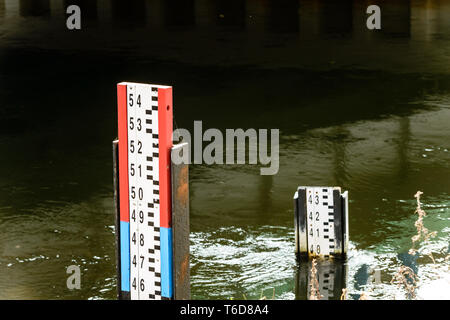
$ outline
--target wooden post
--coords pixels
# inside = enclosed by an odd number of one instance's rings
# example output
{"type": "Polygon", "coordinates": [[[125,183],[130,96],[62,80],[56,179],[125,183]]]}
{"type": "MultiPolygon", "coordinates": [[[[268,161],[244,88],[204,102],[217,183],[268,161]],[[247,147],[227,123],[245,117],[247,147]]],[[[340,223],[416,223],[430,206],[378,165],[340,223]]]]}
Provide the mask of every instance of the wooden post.
{"type": "Polygon", "coordinates": [[[294,198],[295,250],[297,256],[300,260],[317,256],[330,257],[343,257],[346,255],[348,246],[348,192],[341,193],[340,187],[299,187],[295,193],[294,198]]]}
{"type": "MultiPolygon", "coordinates": [[[[173,240],[173,264],[174,286],[174,300],[186,300],[190,299],[190,276],[189,253],[189,236],[190,232],[189,221],[189,168],[187,163],[176,164],[172,161],[172,167],[171,171],[172,179],[172,218],[173,240]]],[[[187,143],[183,143],[174,146],[171,151],[173,160],[174,154],[187,153],[189,152],[187,143]]]]}

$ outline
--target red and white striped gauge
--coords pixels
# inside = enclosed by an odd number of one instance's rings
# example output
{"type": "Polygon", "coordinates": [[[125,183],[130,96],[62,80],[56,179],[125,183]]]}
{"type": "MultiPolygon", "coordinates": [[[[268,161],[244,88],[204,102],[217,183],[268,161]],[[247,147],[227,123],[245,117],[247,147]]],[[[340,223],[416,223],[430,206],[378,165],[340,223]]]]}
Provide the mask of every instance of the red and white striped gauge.
{"type": "Polygon", "coordinates": [[[169,298],[173,297],[172,278],[172,240],[171,215],[170,150],[172,146],[172,88],[168,86],[124,82],[118,84],[119,186],[121,281],[121,291],[129,294],[130,298],[140,300],[169,298]]]}

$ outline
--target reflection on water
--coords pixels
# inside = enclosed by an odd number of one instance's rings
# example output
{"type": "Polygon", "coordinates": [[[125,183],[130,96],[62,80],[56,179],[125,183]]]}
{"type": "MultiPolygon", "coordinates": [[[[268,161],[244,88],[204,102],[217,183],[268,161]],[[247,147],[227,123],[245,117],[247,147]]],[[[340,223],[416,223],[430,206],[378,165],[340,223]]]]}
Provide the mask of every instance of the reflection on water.
{"type": "Polygon", "coordinates": [[[20,14],[22,17],[35,16],[49,16],[50,14],[50,1],[48,0],[19,0],[20,14]]]}
{"type": "Polygon", "coordinates": [[[111,3],[111,10],[113,25],[119,28],[130,28],[141,27],[145,26],[146,20],[145,4],[145,0],[134,0],[131,6],[129,2],[117,0],[113,0],[111,3]]]}
{"type": "MultiPolygon", "coordinates": [[[[335,260],[317,260],[316,271],[316,276],[317,281],[320,298],[322,300],[339,300],[341,297],[343,289],[347,288],[347,265],[345,261],[335,260]]],[[[311,273],[312,267],[311,261],[300,263],[299,267],[296,273],[295,282],[295,298],[302,300],[311,299],[311,285],[315,283],[311,273]]]]}
{"type": "Polygon", "coordinates": [[[382,30],[369,31],[366,27],[366,3],[360,1],[306,0],[260,1],[246,0],[228,1],[192,0],[186,1],[136,0],[127,2],[116,0],[76,1],[71,3],[79,4],[83,13],[82,31],[69,33],[65,27],[65,0],[54,1],[2,0],[5,18],[0,21],[0,35],[3,45],[57,50],[62,49],[88,52],[99,51],[109,55],[118,51],[127,50],[129,54],[151,59],[166,60],[203,65],[258,65],[266,68],[291,67],[326,70],[330,68],[359,68],[377,70],[392,70],[403,72],[440,72],[449,70],[448,42],[450,31],[449,13],[450,2],[442,0],[399,0],[393,1],[375,0],[370,3],[382,6],[382,30]]]}
{"type": "Polygon", "coordinates": [[[321,34],[328,35],[350,36],[352,32],[353,28],[353,0],[346,0],[338,2],[331,0],[326,0],[319,2],[319,17],[320,25],[319,29],[321,34]]]}
{"type": "Polygon", "coordinates": [[[242,0],[229,1],[221,0],[217,2],[216,16],[217,20],[217,24],[222,26],[233,27],[240,29],[245,28],[246,22],[246,1],[242,0]]]}
{"type": "Polygon", "coordinates": [[[165,24],[169,27],[173,26],[182,27],[189,27],[195,25],[195,0],[169,0],[164,2],[164,8],[165,24]]]}
{"type": "Polygon", "coordinates": [[[64,4],[63,8],[66,8],[72,5],[78,5],[83,15],[82,17],[83,21],[88,20],[97,20],[98,18],[98,5],[97,1],[87,0],[64,0],[63,4],[64,4]]]}
{"type": "Polygon", "coordinates": [[[280,170],[276,176],[259,176],[259,166],[233,165],[214,166],[196,165],[190,167],[192,298],[258,298],[262,296],[289,299],[308,297],[306,266],[295,263],[292,197],[297,185],[338,185],[349,191],[351,249],[347,262],[320,266],[321,287],[326,287],[326,275],[335,275],[324,291],[330,300],[340,298],[340,288],[347,286],[350,299],[358,299],[363,291],[374,299],[403,298],[401,290],[389,283],[399,264],[405,264],[417,271],[420,280],[418,298],[449,298],[449,224],[450,152],[448,128],[450,117],[450,2],[437,0],[374,1],[383,6],[383,30],[369,33],[365,27],[365,6],[359,1],[297,1],[139,1],[128,2],[111,0],[77,1],[85,18],[81,32],[66,31],[64,7],[68,1],[0,1],[0,169],[0,298],[115,298],[115,289],[111,141],[117,134],[115,83],[125,80],[173,84],[177,127],[192,129],[194,120],[202,120],[205,128],[280,128],[280,170]],[[415,191],[424,190],[423,207],[427,211],[426,228],[438,231],[438,236],[420,247],[421,257],[407,255],[414,229],[415,191]],[[67,265],[82,265],[81,291],[69,291],[65,286],[67,265]],[[432,251],[436,265],[425,255],[432,251]]]}

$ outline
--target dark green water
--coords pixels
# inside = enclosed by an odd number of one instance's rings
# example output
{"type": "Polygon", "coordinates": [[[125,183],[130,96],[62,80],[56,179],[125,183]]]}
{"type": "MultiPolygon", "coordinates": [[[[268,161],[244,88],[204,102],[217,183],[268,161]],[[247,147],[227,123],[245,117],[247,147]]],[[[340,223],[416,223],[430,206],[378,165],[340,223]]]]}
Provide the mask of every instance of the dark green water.
{"type": "Polygon", "coordinates": [[[259,298],[261,294],[279,299],[304,298],[299,285],[301,276],[294,258],[293,193],[299,185],[338,185],[350,192],[350,246],[345,283],[353,300],[364,290],[373,299],[403,298],[403,292],[389,282],[400,264],[411,266],[419,276],[418,298],[450,298],[449,260],[450,182],[450,4],[445,1],[394,1],[381,9],[385,13],[382,32],[369,32],[365,27],[365,8],[356,1],[342,1],[339,6],[332,1],[232,1],[185,1],[182,7],[178,1],[136,1],[132,10],[116,1],[97,1],[97,11],[90,7],[82,31],[66,31],[62,1],[52,1],[48,8],[43,0],[41,10],[28,8],[27,1],[0,1],[0,299],[114,299],[116,291],[111,143],[117,132],[115,84],[121,80],[174,85],[174,115],[178,127],[192,128],[194,120],[203,120],[203,128],[280,128],[280,170],[276,176],[260,176],[258,165],[192,165],[190,169],[191,247],[191,286],[193,299],[259,298]],[[420,245],[422,255],[416,259],[407,254],[415,228],[415,191],[423,190],[422,202],[427,214],[425,226],[438,234],[429,243],[420,245]],[[81,290],[66,289],[66,268],[73,263],[82,267],[81,290]],[[378,269],[379,284],[369,284],[369,275],[378,269]],[[436,264],[424,255],[432,251],[436,264]]]}

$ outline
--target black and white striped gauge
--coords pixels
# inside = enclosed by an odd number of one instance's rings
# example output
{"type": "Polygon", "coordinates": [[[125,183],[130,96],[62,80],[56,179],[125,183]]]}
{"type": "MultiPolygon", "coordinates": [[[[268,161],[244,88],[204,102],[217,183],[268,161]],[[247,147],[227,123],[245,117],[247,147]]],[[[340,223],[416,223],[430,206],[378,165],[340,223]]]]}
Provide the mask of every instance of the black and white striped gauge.
{"type": "Polygon", "coordinates": [[[119,83],[118,87],[119,127],[119,186],[120,208],[120,244],[121,266],[121,290],[129,293],[129,298],[138,300],[172,298],[172,241],[171,216],[170,150],[172,146],[172,87],[134,83],[119,83]]]}
{"type": "Polygon", "coordinates": [[[294,195],[295,221],[295,252],[301,256],[305,255],[310,257],[317,256],[340,256],[346,254],[348,245],[348,192],[341,193],[340,187],[299,187],[294,195]]]}

